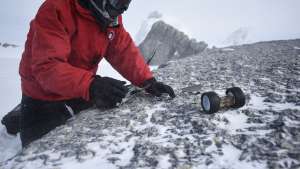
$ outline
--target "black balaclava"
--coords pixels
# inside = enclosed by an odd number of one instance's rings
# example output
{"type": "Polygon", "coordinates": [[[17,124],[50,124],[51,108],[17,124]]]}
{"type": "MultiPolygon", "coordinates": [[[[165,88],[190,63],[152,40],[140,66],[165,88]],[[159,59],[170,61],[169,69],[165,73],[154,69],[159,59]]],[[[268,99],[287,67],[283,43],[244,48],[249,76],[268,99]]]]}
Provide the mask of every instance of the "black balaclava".
{"type": "Polygon", "coordinates": [[[131,0],[79,0],[79,4],[83,7],[91,11],[93,15],[98,22],[101,26],[102,30],[104,31],[110,26],[116,26],[118,22],[118,16],[128,9],[131,0]]]}

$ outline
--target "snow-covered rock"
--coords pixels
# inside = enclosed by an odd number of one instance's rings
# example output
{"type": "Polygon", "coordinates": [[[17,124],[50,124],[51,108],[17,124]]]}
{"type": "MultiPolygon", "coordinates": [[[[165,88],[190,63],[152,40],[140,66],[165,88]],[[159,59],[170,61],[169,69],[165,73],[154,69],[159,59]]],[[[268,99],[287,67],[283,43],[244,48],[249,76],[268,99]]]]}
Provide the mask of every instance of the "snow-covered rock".
{"type": "Polygon", "coordinates": [[[228,46],[229,45],[239,45],[244,44],[248,41],[247,40],[250,30],[251,29],[246,27],[242,27],[238,29],[230,34],[227,38],[224,43],[225,44],[228,46]]]}
{"type": "Polygon", "coordinates": [[[156,98],[143,93],[136,94],[119,107],[111,110],[101,110],[91,109],[83,112],[68,121],[66,125],[58,127],[41,139],[34,142],[27,148],[9,160],[0,163],[0,168],[7,169],[26,169],[41,168],[45,169],[84,168],[126,169],[149,168],[167,169],[171,168],[180,169],[195,169],[199,168],[216,169],[222,168],[227,169],[298,169],[300,164],[300,65],[299,50],[295,50],[293,46],[300,46],[300,40],[281,41],[265,42],[240,46],[230,46],[233,50],[228,52],[212,49],[191,57],[169,62],[162,68],[157,69],[155,74],[158,79],[174,87],[177,97],[171,101],[168,97],[156,98]],[[200,107],[200,95],[182,92],[183,87],[198,85],[200,93],[213,90],[223,94],[228,87],[238,86],[243,89],[247,97],[247,103],[243,108],[239,109],[222,110],[215,114],[205,114],[200,107]]]}
{"type": "Polygon", "coordinates": [[[146,60],[150,59],[155,53],[155,56],[150,64],[153,65],[160,65],[165,63],[170,60],[175,59],[186,57],[197,54],[203,51],[207,48],[207,44],[204,42],[198,42],[194,39],[189,39],[189,37],[175,28],[169,25],[162,21],[157,21],[152,27],[150,31],[145,39],[139,46],[146,60]]]}
{"type": "Polygon", "coordinates": [[[143,21],[140,28],[139,29],[135,37],[135,42],[136,44],[140,44],[146,37],[149,32],[150,31],[153,24],[161,19],[162,19],[163,15],[157,11],[154,11],[150,13],[146,20],[143,21]]]}

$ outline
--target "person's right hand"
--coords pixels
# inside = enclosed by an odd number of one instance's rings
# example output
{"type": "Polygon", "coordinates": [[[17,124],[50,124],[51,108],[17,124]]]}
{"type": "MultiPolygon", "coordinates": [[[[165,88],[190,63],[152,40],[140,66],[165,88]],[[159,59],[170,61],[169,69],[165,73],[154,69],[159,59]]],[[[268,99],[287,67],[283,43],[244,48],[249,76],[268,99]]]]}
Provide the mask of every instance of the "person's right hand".
{"type": "Polygon", "coordinates": [[[97,75],[92,82],[90,86],[90,97],[92,101],[93,101],[97,108],[111,108],[116,107],[117,103],[121,103],[123,98],[125,97],[128,92],[129,91],[127,87],[125,86],[126,82],[118,80],[108,77],[101,77],[97,75]]]}
{"type": "Polygon", "coordinates": [[[172,88],[172,87],[161,82],[157,82],[155,78],[151,78],[151,79],[146,80],[144,83],[143,87],[146,91],[147,92],[155,96],[159,97],[164,93],[168,94],[171,98],[175,98],[176,96],[173,89],[172,88]]]}

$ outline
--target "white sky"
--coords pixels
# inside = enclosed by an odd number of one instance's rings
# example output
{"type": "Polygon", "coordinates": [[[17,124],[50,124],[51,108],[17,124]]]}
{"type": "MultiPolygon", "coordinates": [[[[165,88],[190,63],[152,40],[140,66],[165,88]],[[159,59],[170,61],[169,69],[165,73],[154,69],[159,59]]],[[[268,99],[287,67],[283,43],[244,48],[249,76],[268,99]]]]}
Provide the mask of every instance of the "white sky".
{"type": "MultiPolygon", "coordinates": [[[[185,32],[191,37],[208,42],[211,45],[219,45],[227,38],[230,33],[242,27],[250,28],[250,34],[249,41],[254,41],[300,38],[300,24],[299,20],[300,12],[300,1],[298,0],[209,0],[187,0],[183,1],[175,0],[133,0],[129,9],[125,14],[124,18],[127,29],[134,38],[141,24],[146,18],[150,12],[156,10],[163,14],[167,21],[176,27],[185,32]]],[[[0,42],[6,41],[12,43],[16,43],[22,45],[26,39],[26,35],[28,31],[29,22],[34,16],[38,8],[43,1],[39,0],[9,0],[1,2],[0,13],[0,42]]]]}
{"type": "Polygon", "coordinates": [[[164,17],[171,21],[171,22],[189,35],[199,40],[203,40],[212,45],[216,44],[217,45],[226,39],[229,34],[241,27],[246,27],[250,29],[250,41],[272,40],[281,39],[300,38],[300,1],[298,0],[216,0],[187,0],[183,1],[175,0],[150,0],[133,0],[131,8],[127,13],[128,17],[127,19],[131,19],[127,28],[135,33],[141,20],[145,18],[150,11],[157,10],[162,13],[163,13],[164,17]]]}

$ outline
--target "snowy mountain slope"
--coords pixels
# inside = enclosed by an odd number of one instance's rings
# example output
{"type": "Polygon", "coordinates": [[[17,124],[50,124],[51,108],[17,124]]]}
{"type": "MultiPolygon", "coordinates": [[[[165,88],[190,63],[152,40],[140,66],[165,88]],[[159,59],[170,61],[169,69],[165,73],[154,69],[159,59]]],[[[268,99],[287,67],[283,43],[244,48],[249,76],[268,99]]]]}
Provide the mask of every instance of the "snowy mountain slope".
{"type": "Polygon", "coordinates": [[[250,28],[245,27],[241,27],[243,28],[240,28],[230,34],[224,42],[224,44],[240,45],[245,44],[246,44],[248,39],[247,39],[251,31],[250,32],[250,28]]]}
{"type": "Polygon", "coordinates": [[[300,167],[300,74],[300,40],[265,42],[240,46],[233,46],[229,48],[208,50],[196,56],[170,62],[155,72],[157,78],[175,87],[177,95],[175,99],[171,100],[166,97],[162,98],[155,98],[143,93],[137,94],[118,108],[106,111],[93,109],[85,111],[73,118],[64,126],[59,127],[41,139],[31,144],[29,148],[24,150],[11,159],[0,163],[0,168],[8,169],[13,168],[23,169],[42,168],[63,168],[106,168],[113,169],[154,168],[165,169],[169,168],[184,169],[194,169],[199,168],[216,169],[220,168],[231,169],[248,169],[281,168],[296,169],[300,167]],[[247,94],[248,100],[246,106],[238,110],[221,111],[216,114],[205,114],[201,109],[199,104],[200,96],[181,92],[183,87],[202,84],[200,92],[215,90],[219,93],[223,93],[225,88],[233,86],[240,86],[247,94]]]}
{"type": "Polygon", "coordinates": [[[151,29],[152,25],[163,17],[162,14],[157,11],[152,11],[154,12],[151,12],[147,18],[147,19],[144,20],[141,25],[138,31],[135,36],[135,43],[139,45],[145,38],[151,29]]]}
{"type": "Polygon", "coordinates": [[[147,61],[152,57],[150,65],[159,65],[164,64],[168,61],[177,59],[191,56],[199,53],[205,50],[208,46],[205,42],[201,41],[199,42],[192,38],[190,38],[184,33],[178,29],[168,24],[161,20],[159,20],[152,25],[151,29],[144,40],[139,46],[139,50],[140,49],[144,57],[147,61]]]}

